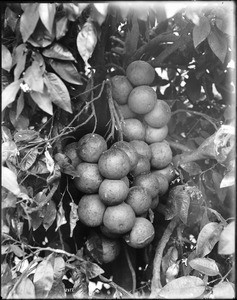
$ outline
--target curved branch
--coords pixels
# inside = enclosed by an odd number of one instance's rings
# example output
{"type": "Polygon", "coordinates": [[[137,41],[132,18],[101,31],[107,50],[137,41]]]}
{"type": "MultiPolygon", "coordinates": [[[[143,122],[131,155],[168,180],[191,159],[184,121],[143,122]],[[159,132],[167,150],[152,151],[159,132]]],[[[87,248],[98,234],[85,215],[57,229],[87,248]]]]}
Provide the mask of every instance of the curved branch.
{"type": "Polygon", "coordinates": [[[157,246],[155,256],[153,263],[153,275],[151,285],[151,291],[150,298],[157,298],[159,291],[162,287],[161,283],[161,279],[160,272],[163,253],[163,252],[173,232],[179,221],[178,217],[174,217],[169,224],[164,232],[163,236],[162,237],[157,246]]]}
{"type": "Polygon", "coordinates": [[[132,279],[132,294],[134,294],[136,289],[136,274],[132,265],[131,260],[129,256],[128,249],[127,250],[127,245],[125,245],[125,253],[128,264],[129,269],[131,273],[132,279]]]}

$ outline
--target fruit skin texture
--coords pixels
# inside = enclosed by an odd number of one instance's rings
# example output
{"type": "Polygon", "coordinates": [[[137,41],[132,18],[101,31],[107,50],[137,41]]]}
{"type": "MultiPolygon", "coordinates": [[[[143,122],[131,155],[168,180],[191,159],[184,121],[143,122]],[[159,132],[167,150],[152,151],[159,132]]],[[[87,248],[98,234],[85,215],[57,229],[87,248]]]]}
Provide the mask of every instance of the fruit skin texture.
{"type": "Polygon", "coordinates": [[[160,174],[164,175],[167,179],[169,183],[174,179],[176,175],[175,173],[175,169],[172,163],[168,164],[168,166],[162,169],[158,170],[154,170],[151,172],[155,171],[156,174],[160,174]]]}
{"type": "Polygon", "coordinates": [[[151,163],[151,167],[157,169],[162,169],[169,165],[170,164],[172,160],[172,151],[167,141],[164,140],[164,141],[150,144],[151,152],[152,152],[151,163]]]}
{"type": "Polygon", "coordinates": [[[90,195],[86,195],[82,196],[78,205],[78,216],[80,221],[84,224],[90,227],[94,227],[98,226],[102,224],[103,216],[106,209],[106,207],[102,202],[100,199],[98,194],[92,194],[90,195]]]}
{"type": "Polygon", "coordinates": [[[65,155],[69,157],[71,161],[71,163],[75,168],[81,161],[81,160],[78,155],[77,150],[78,145],[77,142],[73,142],[65,146],[64,151],[63,151],[65,155]]]}
{"type": "Polygon", "coordinates": [[[111,148],[117,147],[118,148],[121,150],[122,150],[128,155],[130,162],[131,170],[137,165],[138,159],[138,155],[135,148],[132,145],[125,141],[119,141],[115,143],[114,143],[111,148]]]}
{"type": "Polygon", "coordinates": [[[153,67],[148,63],[144,61],[138,60],[129,64],[126,70],[126,75],[129,81],[135,86],[146,85],[151,85],[155,78],[155,71],[153,67]]]}
{"type": "Polygon", "coordinates": [[[129,190],[128,186],[126,184],[123,180],[116,180],[104,179],[99,188],[99,195],[101,200],[104,204],[109,206],[112,205],[116,205],[122,203],[126,198],[128,194],[129,190]]]}
{"type": "Polygon", "coordinates": [[[142,122],[135,118],[130,118],[123,121],[125,122],[122,125],[122,129],[124,137],[124,138],[126,141],[139,140],[144,140],[145,136],[145,127],[142,123],[142,122]]]}
{"type": "Polygon", "coordinates": [[[102,237],[101,239],[102,247],[102,261],[103,263],[107,263],[111,262],[116,259],[117,256],[119,255],[121,247],[119,241],[119,240],[102,237]]]}
{"type": "Polygon", "coordinates": [[[154,228],[151,222],[148,220],[142,217],[137,217],[135,221],[135,223],[130,233],[125,236],[125,240],[129,246],[133,247],[134,248],[143,248],[150,244],[154,238],[155,232],[154,228]]]}
{"type": "Polygon", "coordinates": [[[131,230],[135,222],[136,217],[134,212],[130,205],[126,204],[124,202],[120,204],[115,206],[111,206],[107,207],[104,213],[103,219],[103,223],[108,229],[111,233],[123,234],[126,233],[131,230]]]}
{"type": "Polygon", "coordinates": [[[168,126],[166,125],[160,128],[155,128],[148,125],[146,126],[145,141],[145,142],[149,144],[157,142],[159,142],[163,141],[166,137],[168,133],[168,126]]]}
{"type": "Polygon", "coordinates": [[[149,126],[157,128],[160,128],[168,124],[169,121],[171,117],[171,111],[169,106],[164,100],[160,100],[158,99],[153,109],[148,113],[144,115],[144,120],[149,126]]]}
{"type": "Polygon", "coordinates": [[[122,105],[127,103],[128,97],[133,88],[126,76],[122,75],[117,75],[111,78],[112,90],[112,96],[115,101],[119,104],[122,105]]]}
{"type": "Polygon", "coordinates": [[[136,215],[139,216],[147,212],[151,205],[152,201],[151,195],[148,193],[146,189],[140,186],[134,186],[130,188],[127,198],[125,201],[128,204],[132,207],[136,215]]]}
{"type": "Polygon", "coordinates": [[[108,179],[120,179],[128,174],[131,168],[129,158],[125,152],[120,149],[114,147],[107,150],[102,153],[99,159],[98,164],[99,171],[103,177],[104,177],[108,179]]]}
{"type": "Polygon", "coordinates": [[[130,172],[133,177],[135,177],[141,174],[145,174],[149,173],[151,168],[149,159],[145,156],[139,155],[139,157],[136,167],[130,172]]]}
{"type": "Polygon", "coordinates": [[[88,162],[94,163],[98,162],[100,156],[106,149],[107,151],[107,144],[104,138],[98,134],[94,133],[95,134],[90,133],[85,135],[78,141],[78,146],[77,144],[78,149],[77,151],[79,156],[83,161],[88,162]]]}
{"type": "Polygon", "coordinates": [[[78,176],[73,179],[74,185],[75,183],[76,188],[82,192],[89,194],[92,194],[97,192],[101,183],[102,183],[103,179],[99,171],[98,165],[96,164],[84,162],[79,164],[76,168],[76,169],[78,176]]]}
{"type": "Polygon", "coordinates": [[[148,159],[149,161],[151,158],[151,150],[149,146],[146,142],[139,140],[133,140],[131,141],[130,142],[130,143],[136,150],[139,155],[146,156],[148,159]]]}
{"type": "Polygon", "coordinates": [[[133,186],[140,186],[146,189],[147,189],[147,191],[151,196],[153,198],[158,195],[159,189],[159,184],[157,179],[155,175],[151,173],[147,173],[149,174],[142,174],[138,176],[134,179],[133,186]]]}
{"type": "Polygon", "coordinates": [[[134,112],[138,114],[146,114],[153,110],[157,100],[156,93],[152,88],[146,85],[142,85],[134,88],[129,95],[128,100],[128,105],[130,109],[134,112]]]}
{"type": "Polygon", "coordinates": [[[122,115],[124,119],[133,118],[137,117],[136,116],[136,114],[132,111],[131,110],[128,105],[129,104],[125,104],[123,105],[118,105],[119,108],[122,115]]]}
{"type": "Polygon", "coordinates": [[[159,170],[154,170],[150,172],[155,175],[159,183],[159,193],[157,193],[161,196],[163,195],[168,191],[169,187],[169,182],[166,176],[160,173],[159,174],[159,170]]]}

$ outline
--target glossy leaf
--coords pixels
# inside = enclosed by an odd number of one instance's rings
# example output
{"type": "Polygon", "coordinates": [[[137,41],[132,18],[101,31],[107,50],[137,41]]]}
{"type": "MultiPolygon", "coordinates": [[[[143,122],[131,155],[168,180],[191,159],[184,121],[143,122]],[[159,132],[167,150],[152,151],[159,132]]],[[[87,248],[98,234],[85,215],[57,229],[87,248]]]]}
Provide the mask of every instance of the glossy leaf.
{"type": "Polygon", "coordinates": [[[17,153],[18,155],[18,150],[16,145],[14,141],[7,141],[2,143],[2,163],[4,163],[7,159],[12,157],[16,157],[17,153]]]}
{"type": "Polygon", "coordinates": [[[70,83],[78,85],[82,85],[83,83],[81,79],[81,75],[78,72],[76,68],[72,62],[60,62],[52,59],[51,58],[50,63],[51,66],[54,70],[61,78],[70,83]]]}
{"type": "Polygon", "coordinates": [[[32,167],[32,166],[36,161],[38,154],[38,149],[36,148],[34,148],[28,152],[27,153],[22,160],[20,165],[22,170],[25,171],[26,171],[30,168],[32,167]]]}
{"type": "Polygon", "coordinates": [[[56,217],[57,213],[56,206],[54,202],[55,201],[50,200],[46,205],[46,208],[43,221],[43,227],[45,228],[46,232],[53,223],[56,217]]]}
{"type": "Polygon", "coordinates": [[[75,228],[77,221],[79,220],[78,215],[78,204],[77,206],[74,202],[70,202],[71,209],[70,212],[70,217],[69,215],[70,221],[70,237],[72,237],[74,228],[75,228]]]}
{"type": "Polygon", "coordinates": [[[65,35],[68,30],[68,21],[69,21],[67,17],[65,16],[63,16],[63,17],[56,21],[56,40],[58,40],[64,36],[65,36],[65,35]]]}
{"type": "Polygon", "coordinates": [[[211,222],[209,223],[203,227],[197,238],[196,251],[197,256],[203,257],[210,253],[214,247],[217,242],[219,241],[220,235],[223,229],[223,225],[220,223],[215,222],[211,222]]]}
{"type": "Polygon", "coordinates": [[[221,188],[229,187],[235,185],[235,174],[236,176],[235,172],[234,167],[233,169],[227,172],[223,178],[221,182],[220,187],[221,188]]]}
{"type": "Polygon", "coordinates": [[[48,46],[52,43],[55,38],[55,32],[50,33],[43,24],[40,19],[33,33],[28,40],[29,43],[35,47],[43,47],[43,48],[48,46]]]}
{"type": "Polygon", "coordinates": [[[16,130],[24,130],[28,128],[30,122],[28,116],[26,115],[20,115],[17,119],[16,116],[16,112],[14,110],[10,110],[9,114],[9,118],[12,124],[16,130]]]}
{"type": "Polygon", "coordinates": [[[54,169],[55,166],[54,161],[50,154],[48,150],[47,149],[44,153],[45,156],[47,169],[48,169],[50,173],[53,173],[54,169]]]}
{"type": "Polygon", "coordinates": [[[89,65],[88,61],[92,55],[95,47],[97,43],[97,34],[94,26],[92,22],[91,21],[87,21],[83,26],[80,32],[78,33],[77,38],[77,47],[78,51],[82,58],[85,63],[85,69],[86,73],[89,73],[90,63],[89,65]]]}
{"type": "Polygon", "coordinates": [[[91,279],[96,277],[104,273],[104,271],[101,267],[96,264],[89,261],[85,261],[81,263],[81,268],[84,269],[85,272],[88,277],[88,279],[91,279]]]}
{"type": "Polygon", "coordinates": [[[60,167],[61,172],[71,176],[74,177],[78,176],[78,174],[74,166],[70,163],[69,159],[65,154],[61,153],[56,153],[54,157],[54,158],[57,162],[60,167]]]}
{"type": "Polygon", "coordinates": [[[166,281],[167,283],[172,281],[173,280],[178,276],[179,270],[179,262],[175,263],[173,263],[173,264],[169,266],[165,274],[166,277],[166,281]]]}
{"type": "Polygon", "coordinates": [[[218,267],[215,261],[215,260],[208,258],[196,258],[194,259],[189,261],[189,265],[194,269],[208,276],[216,276],[220,274],[218,267]]]}
{"type": "Polygon", "coordinates": [[[45,82],[48,89],[48,93],[52,102],[64,110],[68,112],[72,113],[70,96],[68,91],[64,83],[63,82],[56,74],[48,72],[46,76],[45,77],[45,82]]]}
{"type": "Polygon", "coordinates": [[[2,61],[2,68],[9,72],[12,66],[12,57],[10,52],[5,45],[2,45],[2,59],[1,57],[2,61]]]}
{"type": "Polygon", "coordinates": [[[5,188],[10,191],[15,195],[18,196],[20,193],[21,192],[17,181],[17,177],[14,172],[9,169],[9,168],[2,166],[2,175],[1,173],[2,180],[1,185],[5,188]]]}
{"type": "Polygon", "coordinates": [[[39,15],[42,22],[49,32],[51,34],[53,29],[54,19],[56,10],[55,5],[55,3],[40,3],[39,6],[38,11],[39,9],[39,15]]]}
{"type": "Polygon", "coordinates": [[[208,18],[204,16],[203,16],[199,18],[199,24],[194,26],[193,31],[193,37],[194,47],[196,48],[200,43],[206,39],[209,34],[211,30],[210,22],[208,18]]]}
{"type": "Polygon", "coordinates": [[[108,7],[109,4],[107,3],[94,3],[93,6],[92,10],[91,15],[92,20],[96,22],[101,26],[105,20],[107,15],[108,7]]]}
{"type": "Polygon", "coordinates": [[[47,92],[43,93],[32,91],[30,94],[30,95],[33,100],[39,107],[41,109],[47,113],[51,115],[53,115],[53,106],[50,97],[47,92]]]}
{"type": "Polygon", "coordinates": [[[184,170],[189,173],[190,176],[194,176],[200,174],[202,171],[199,165],[195,162],[186,162],[188,163],[184,163],[179,166],[184,170]]]}
{"type": "Polygon", "coordinates": [[[14,12],[7,6],[5,10],[5,15],[4,17],[7,24],[11,29],[14,33],[18,22],[18,15],[14,12]]]}
{"type": "Polygon", "coordinates": [[[60,257],[55,257],[53,265],[54,271],[54,280],[58,282],[63,276],[65,272],[65,262],[63,258],[59,256],[60,257]]]}
{"type": "Polygon", "coordinates": [[[138,42],[139,36],[139,27],[137,18],[134,14],[133,16],[132,21],[132,26],[131,30],[128,31],[127,36],[125,40],[125,52],[126,56],[131,56],[137,49],[138,42]]]}
{"type": "Polygon", "coordinates": [[[59,283],[55,282],[54,283],[51,290],[50,291],[48,295],[48,298],[51,299],[66,299],[67,297],[67,295],[65,291],[65,286],[63,282],[61,281],[57,282],[59,283]]]}
{"type": "Polygon", "coordinates": [[[227,189],[221,189],[220,186],[222,179],[222,175],[216,171],[214,169],[212,172],[212,178],[216,192],[217,195],[220,201],[223,203],[227,194],[227,189]]]}
{"type": "Polygon", "coordinates": [[[59,207],[57,211],[56,219],[57,221],[57,225],[55,231],[57,231],[59,227],[65,224],[67,224],[67,219],[66,221],[65,213],[62,202],[60,202],[59,207]]]}
{"type": "Polygon", "coordinates": [[[234,299],[236,297],[235,292],[235,291],[232,284],[229,282],[228,282],[224,281],[226,282],[221,282],[215,285],[212,290],[212,299],[234,299]]]}
{"type": "Polygon", "coordinates": [[[74,22],[81,14],[82,10],[80,6],[81,5],[83,5],[83,2],[82,4],[76,3],[63,3],[63,8],[65,12],[67,17],[69,20],[74,22]]]}
{"type": "Polygon", "coordinates": [[[16,80],[10,84],[3,90],[2,95],[2,111],[10,104],[14,101],[19,90],[20,86],[21,80],[16,80]]]}
{"type": "Polygon", "coordinates": [[[75,59],[70,51],[64,46],[58,43],[55,43],[49,48],[46,49],[41,53],[45,56],[49,58],[51,58],[63,60],[75,61],[75,59]]]}
{"type": "Polygon", "coordinates": [[[173,280],[164,286],[161,290],[158,295],[163,298],[184,299],[193,299],[197,298],[202,295],[205,290],[205,285],[202,279],[199,278],[194,276],[183,276],[181,277],[173,280]]]}
{"type": "Polygon", "coordinates": [[[225,227],[223,231],[221,233],[218,245],[218,253],[222,255],[230,255],[235,253],[235,221],[233,221],[225,227]]]}
{"type": "Polygon", "coordinates": [[[10,247],[12,251],[13,251],[15,255],[19,257],[23,257],[24,256],[24,252],[19,246],[12,244],[11,243],[10,247]]]}
{"type": "Polygon", "coordinates": [[[24,94],[22,90],[17,100],[16,116],[16,119],[18,119],[18,118],[22,112],[24,108],[25,102],[24,98],[24,94]]]}
{"type": "Polygon", "coordinates": [[[27,68],[23,78],[25,82],[29,86],[31,90],[38,92],[43,93],[44,87],[43,75],[42,70],[39,63],[37,61],[33,61],[31,66],[27,68]]]}
{"type": "Polygon", "coordinates": [[[26,42],[31,35],[34,31],[39,19],[39,13],[38,9],[39,5],[38,3],[28,3],[25,9],[23,14],[21,15],[20,24],[20,31],[22,35],[23,42],[26,42]]]}
{"type": "Polygon", "coordinates": [[[35,285],[35,290],[37,299],[38,298],[43,298],[47,297],[48,294],[51,289],[53,284],[54,274],[54,270],[52,265],[48,260],[44,259],[43,261],[39,263],[35,271],[33,281],[35,285]]]}
{"type": "Polygon", "coordinates": [[[16,63],[16,66],[14,70],[14,80],[15,80],[19,79],[21,75],[25,68],[26,58],[26,54],[27,56],[28,50],[26,44],[20,44],[13,52],[13,60],[12,64],[15,65],[16,63]]]}
{"type": "Polygon", "coordinates": [[[30,142],[36,139],[39,135],[39,133],[34,130],[21,130],[17,132],[14,135],[14,140],[16,143],[23,142],[30,142]]]}
{"type": "Polygon", "coordinates": [[[227,39],[223,33],[219,31],[215,30],[212,30],[208,37],[208,42],[210,47],[215,55],[219,58],[222,63],[224,63],[228,48],[228,43],[227,39]]]}
{"type": "Polygon", "coordinates": [[[28,277],[24,277],[20,282],[17,287],[14,293],[13,294],[13,299],[35,299],[35,287],[33,283],[28,277]]]}
{"type": "Polygon", "coordinates": [[[2,200],[2,209],[9,207],[16,207],[17,198],[13,193],[9,191],[5,199],[4,197],[2,200]]]}

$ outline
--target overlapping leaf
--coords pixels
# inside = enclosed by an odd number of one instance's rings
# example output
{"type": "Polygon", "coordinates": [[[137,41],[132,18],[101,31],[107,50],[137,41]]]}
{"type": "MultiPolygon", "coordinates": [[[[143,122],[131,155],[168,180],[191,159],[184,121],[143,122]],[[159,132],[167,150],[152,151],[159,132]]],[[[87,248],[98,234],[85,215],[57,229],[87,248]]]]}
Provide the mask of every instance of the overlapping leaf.
{"type": "Polygon", "coordinates": [[[35,287],[36,297],[39,298],[46,298],[48,294],[52,287],[54,278],[54,270],[52,265],[48,260],[44,259],[43,261],[39,263],[35,271],[34,277],[33,280],[35,287]]]}
{"type": "Polygon", "coordinates": [[[227,53],[228,47],[228,42],[226,36],[221,32],[216,30],[212,30],[208,36],[208,42],[210,47],[215,55],[219,58],[223,64],[227,53]]]}
{"type": "Polygon", "coordinates": [[[51,35],[53,28],[53,24],[56,10],[55,3],[40,3],[38,9],[40,18],[42,22],[49,32],[51,35]]]}
{"type": "Polygon", "coordinates": [[[20,31],[22,35],[23,41],[25,43],[34,31],[39,19],[39,12],[38,7],[39,9],[39,4],[37,3],[28,3],[25,8],[24,12],[21,16],[20,23],[20,31]]]}
{"type": "Polygon", "coordinates": [[[230,255],[235,253],[235,222],[233,221],[225,227],[223,231],[221,233],[218,245],[218,253],[222,255],[230,255]]]}
{"type": "Polygon", "coordinates": [[[27,69],[23,77],[25,82],[29,86],[31,90],[38,92],[43,93],[44,86],[43,75],[42,70],[39,63],[37,61],[33,61],[31,66],[27,68],[27,69]]]}
{"type": "Polygon", "coordinates": [[[75,61],[75,59],[70,51],[64,46],[58,43],[54,43],[52,46],[44,50],[42,53],[45,57],[51,58],[58,59],[62,60],[75,61]]]}
{"type": "Polygon", "coordinates": [[[216,276],[220,274],[219,269],[215,261],[215,260],[208,258],[196,258],[194,259],[189,261],[189,265],[194,269],[208,276],[216,276]]]}
{"type": "Polygon", "coordinates": [[[2,68],[9,72],[12,66],[12,57],[10,52],[5,45],[2,45],[2,68]]]}
{"type": "Polygon", "coordinates": [[[21,192],[17,181],[17,177],[15,173],[13,171],[6,167],[2,166],[2,180],[1,185],[5,188],[12,192],[16,196],[20,194],[20,192],[21,192]]]}
{"type": "Polygon", "coordinates": [[[20,86],[21,80],[16,80],[10,84],[3,90],[2,95],[2,111],[10,104],[14,101],[19,90],[20,86]]]}
{"type": "Polygon", "coordinates": [[[210,22],[208,18],[204,16],[201,16],[199,19],[199,24],[195,25],[193,29],[193,37],[194,47],[196,48],[200,43],[206,39],[209,34],[211,30],[210,22]]]}

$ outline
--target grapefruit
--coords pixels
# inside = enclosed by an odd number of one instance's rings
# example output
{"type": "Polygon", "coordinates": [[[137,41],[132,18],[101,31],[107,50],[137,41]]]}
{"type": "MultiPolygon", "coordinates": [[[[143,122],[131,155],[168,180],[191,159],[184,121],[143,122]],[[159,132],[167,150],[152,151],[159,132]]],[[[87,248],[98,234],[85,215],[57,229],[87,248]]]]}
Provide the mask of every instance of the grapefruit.
{"type": "Polygon", "coordinates": [[[138,60],[129,64],[126,70],[126,75],[129,81],[135,86],[146,85],[151,85],[155,78],[155,71],[153,67],[148,63],[144,61],[138,60]]]}
{"type": "Polygon", "coordinates": [[[121,75],[117,75],[111,78],[112,92],[112,96],[115,101],[119,104],[122,105],[127,103],[128,97],[133,88],[126,76],[121,75]]]}
{"type": "Polygon", "coordinates": [[[122,115],[124,119],[133,118],[137,117],[136,116],[136,114],[132,111],[131,110],[128,105],[129,104],[125,104],[123,105],[118,105],[119,108],[122,115]]]}
{"type": "Polygon", "coordinates": [[[148,125],[146,127],[145,138],[145,142],[149,144],[157,142],[159,142],[163,141],[166,137],[168,133],[168,126],[166,125],[160,128],[155,128],[148,125]]]}
{"type": "Polygon", "coordinates": [[[152,88],[146,85],[142,85],[134,88],[129,95],[128,100],[128,105],[129,107],[134,113],[139,114],[146,114],[153,110],[157,100],[156,93],[152,88]]]}
{"type": "Polygon", "coordinates": [[[99,188],[99,195],[102,202],[106,205],[110,206],[119,204],[125,200],[128,194],[129,190],[128,186],[126,184],[123,180],[118,180],[104,179],[99,188]]]}
{"type": "Polygon", "coordinates": [[[145,174],[149,173],[151,168],[149,159],[145,156],[139,155],[139,158],[137,164],[134,169],[130,172],[133,177],[135,177],[141,174],[145,174]]]}
{"type": "Polygon", "coordinates": [[[171,117],[171,111],[169,106],[164,100],[160,100],[158,99],[154,107],[151,111],[144,115],[144,120],[148,125],[152,127],[159,128],[165,126],[169,121],[171,117]]]}
{"type": "Polygon", "coordinates": [[[116,147],[119,149],[123,150],[128,156],[129,158],[131,169],[131,170],[137,165],[138,159],[138,155],[135,148],[132,145],[125,141],[119,141],[115,143],[114,143],[111,148],[116,147]]]}
{"type": "Polygon", "coordinates": [[[159,184],[157,179],[155,175],[151,173],[147,173],[149,174],[142,174],[138,176],[134,179],[133,186],[140,186],[146,189],[151,196],[153,198],[158,195],[159,189],[159,184]]]}
{"type": "Polygon", "coordinates": [[[170,164],[172,160],[172,151],[167,141],[164,140],[164,141],[150,144],[151,152],[152,153],[151,160],[151,167],[157,169],[162,169],[169,165],[170,164]]]}
{"type": "Polygon", "coordinates": [[[122,129],[124,137],[124,138],[126,141],[139,140],[144,140],[145,136],[145,127],[142,123],[142,122],[135,118],[124,119],[124,123],[122,123],[122,129]]]}
{"type": "Polygon", "coordinates": [[[81,161],[81,160],[78,155],[77,150],[77,142],[73,142],[65,146],[63,153],[64,151],[64,153],[71,161],[72,166],[76,167],[81,161]]]}
{"type": "Polygon", "coordinates": [[[130,143],[136,150],[139,155],[146,156],[148,159],[149,161],[151,158],[151,150],[149,146],[146,142],[139,140],[133,140],[131,141],[130,142],[130,143]]]}
{"type": "Polygon", "coordinates": [[[114,239],[103,237],[101,237],[102,249],[102,261],[103,263],[107,263],[111,262],[116,259],[120,252],[120,243],[118,239],[114,239]]]}
{"type": "Polygon", "coordinates": [[[136,215],[140,216],[141,215],[148,211],[149,207],[150,208],[152,201],[151,195],[148,193],[146,188],[139,186],[134,186],[130,188],[127,198],[125,201],[128,204],[132,207],[136,215]]]}

